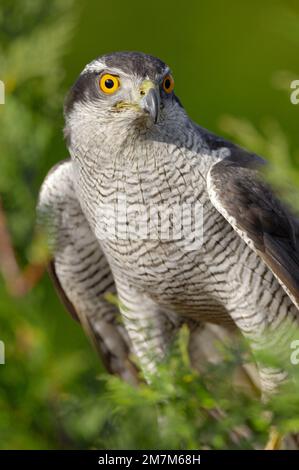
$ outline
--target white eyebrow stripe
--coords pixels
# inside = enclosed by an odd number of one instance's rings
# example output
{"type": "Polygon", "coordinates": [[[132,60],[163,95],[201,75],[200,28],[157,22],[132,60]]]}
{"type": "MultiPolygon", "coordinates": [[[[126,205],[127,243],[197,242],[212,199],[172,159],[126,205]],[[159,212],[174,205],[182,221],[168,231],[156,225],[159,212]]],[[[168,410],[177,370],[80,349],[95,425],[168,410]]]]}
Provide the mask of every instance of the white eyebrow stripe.
{"type": "Polygon", "coordinates": [[[106,67],[106,64],[97,59],[86,65],[82,72],[82,74],[86,73],[87,72],[96,72],[101,70],[106,67]]]}
{"type": "Polygon", "coordinates": [[[96,61],[89,64],[88,63],[84,69],[83,68],[82,74],[90,72],[96,72],[100,73],[104,71],[106,71],[112,74],[113,75],[120,75],[128,77],[130,77],[130,74],[125,73],[124,71],[118,68],[112,67],[107,66],[104,62],[96,61]]]}
{"type": "MultiPolygon", "coordinates": [[[[110,71],[108,72],[117,75],[122,75],[128,77],[132,75],[125,72],[121,69],[119,68],[106,66],[108,65],[98,59],[95,60],[91,62],[92,63],[87,64],[81,73],[82,74],[89,72],[96,72],[100,73],[105,70],[110,71]]],[[[161,75],[161,82],[165,76],[170,73],[171,75],[171,71],[169,67],[167,66],[165,70],[163,71],[163,75],[161,75]]],[[[138,79],[139,75],[133,72],[133,75],[137,77],[138,79]]],[[[145,79],[149,79],[149,76],[146,76],[145,79]]]]}

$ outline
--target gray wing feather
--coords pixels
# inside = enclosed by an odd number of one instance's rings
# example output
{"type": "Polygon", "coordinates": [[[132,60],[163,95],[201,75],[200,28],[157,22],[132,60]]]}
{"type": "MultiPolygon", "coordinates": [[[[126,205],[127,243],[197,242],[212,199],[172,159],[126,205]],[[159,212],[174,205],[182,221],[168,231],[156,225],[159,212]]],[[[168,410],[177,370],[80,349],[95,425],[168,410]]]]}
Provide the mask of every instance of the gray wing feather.
{"type": "Polygon", "coordinates": [[[74,190],[72,180],[72,161],[64,161],[50,171],[43,184],[40,193],[38,206],[39,224],[47,233],[53,258],[49,264],[49,273],[62,301],[67,309],[80,323],[99,353],[108,371],[118,375],[127,381],[136,384],[139,380],[137,368],[131,359],[131,345],[119,313],[116,306],[107,301],[106,296],[108,292],[116,293],[113,277],[108,263],[84,216],[74,190]]]}
{"type": "Polygon", "coordinates": [[[294,303],[299,309],[299,226],[298,221],[288,208],[277,198],[273,191],[263,179],[260,164],[264,162],[254,155],[237,148],[231,149],[232,155],[220,161],[213,166],[208,175],[208,189],[212,203],[245,241],[264,261],[275,275],[294,303]]]}

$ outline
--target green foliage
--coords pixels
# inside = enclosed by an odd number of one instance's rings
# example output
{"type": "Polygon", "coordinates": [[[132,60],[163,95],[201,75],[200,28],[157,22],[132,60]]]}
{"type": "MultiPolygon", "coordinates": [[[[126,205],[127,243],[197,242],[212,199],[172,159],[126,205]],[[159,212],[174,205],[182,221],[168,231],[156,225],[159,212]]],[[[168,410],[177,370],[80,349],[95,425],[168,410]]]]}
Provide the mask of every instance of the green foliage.
{"type": "Polygon", "coordinates": [[[66,51],[66,45],[70,37],[73,24],[73,15],[69,13],[73,2],[67,1],[46,2],[42,0],[24,2],[18,0],[13,2],[7,1],[2,2],[0,13],[0,76],[5,85],[6,100],[5,105],[0,107],[0,124],[1,128],[0,141],[1,154],[0,191],[9,219],[9,223],[16,246],[22,250],[26,241],[30,242],[35,215],[36,196],[40,182],[51,162],[56,162],[61,156],[58,149],[58,154],[53,153],[53,141],[62,128],[62,116],[57,122],[57,115],[61,115],[61,107],[65,90],[61,88],[63,77],[62,59],[66,51]]]}
{"type": "MultiPolygon", "coordinates": [[[[72,401],[66,400],[62,408],[62,420],[69,435],[75,442],[79,441],[88,446],[91,441],[96,448],[111,449],[255,449],[264,447],[273,424],[283,433],[299,431],[299,421],[296,413],[299,403],[298,393],[299,371],[289,364],[284,364],[291,375],[294,382],[266,406],[257,398],[233,386],[230,380],[248,347],[241,342],[233,349],[223,349],[223,362],[209,366],[209,371],[201,375],[191,369],[185,351],[187,342],[186,331],[182,330],[181,335],[166,360],[159,366],[158,373],[151,377],[150,385],[143,384],[139,388],[135,388],[114,377],[102,375],[99,380],[99,387],[103,387],[97,396],[77,397],[72,401]]],[[[273,364],[273,357],[269,363],[273,364]]]]}
{"type": "MultiPolygon", "coordinates": [[[[292,0],[259,2],[219,1],[217,7],[207,0],[191,0],[187,9],[155,1],[143,9],[138,1],[118,2],[113,9],[95,0],[87,2],[70,0],[0,0],[0,78],[6,84],[6,104],[0,107],[0,193],[14,244],[21,263],[42,257],[39,241],[32,244],[36,200],[41,181],[51,166],[67,155],[62,137],[62,105],[66,89],[85,64],[94,57],[111,50],[137,49],[161,56],[173,66],[178,94],[191,116],[203,126],[218,131],[218,119],[224,112],[230,114],[221,120],[221,129],[243,145],[271,159],[275,167],[270,177],[287,198],[299,208],[297,191],[289,190],[288,181],[299,187],[298,162],[298,109],[289,102],[288,80],[299,78],[295,60],[298,47],[298,9],[292,0]],[[241,120],[230,116],[245,116],[241,120]]],[[[65,314],[48,279],[44,278],[34,290],[23,299],[12,299],[0,285],[0,338],[6,345],[6,366],[0,365],[0,449],[83,448],[211,448],[215,449],[263,447],[272,422],[283,432],[298,431],[298,387],[289,387],[266,407],[260,401],[232,387],[231,380],[243,354],[243,344],[224,352],[223,361],[201,376],[190,370],[187,357],[185,331],[150,386],[135,389],[105,374],[79,326],[65,314]]],[[[290,368],[293,377],[299,373],[299,366],[290,368]]]]}
{"type": "MultiPolygon", "coordinates": [[[[5,82],[6,94],[5,105],[0,106],[0,144],[1,154],[0,193],[9,224],[9,229],[21,260],[42,258],[39,242],[31,246],[35,215],[36,200],[40,184],[50,166],[66,155],[61,137],[62,119],[62,104],[65,91],[63,84],[63,60],[74,22],[73,1],[58,1],[30,0],[26,2],[3,0],[0,10],[0,79],[5,82]]],[[[48,280],[44,280],[32,293],[22,300],[15,300],[9,297],[2,285],[0,293],[0,336],[6,347],[6,365],[1,367],[0,415],[0,448],[58,448],[66,446],[63,428],[60,424],[57,411],[62,395],[67,395],[67,386],[72,384],[73,392],[83,383],[89,384],[96,372],[95,362],[86,341],[78,327],[69,319],[61,313],[62,308],[54,295],[48,280]]]]}

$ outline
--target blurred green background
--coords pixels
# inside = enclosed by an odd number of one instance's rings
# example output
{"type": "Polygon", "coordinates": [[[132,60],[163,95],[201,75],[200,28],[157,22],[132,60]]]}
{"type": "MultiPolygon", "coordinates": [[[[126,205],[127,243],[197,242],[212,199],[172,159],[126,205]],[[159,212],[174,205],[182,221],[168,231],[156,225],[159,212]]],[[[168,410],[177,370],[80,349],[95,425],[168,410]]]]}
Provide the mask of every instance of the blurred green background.
{"type": "MultiPolygon", "coordinates": [[[[275,182],[298,207],[297,192],[288,189],[288,180],[298,187],[299,135],[298,129],[299,107],[290,103],[290,82],[299,78],[299,3],[295,0],[225,0],[191,0],[187,2],[135,1],[67,0],[0,0],[0,78],[6,85],[6,104],[0,106],[0,191],[2,207],[11,241],[21,266],[41,261],[41,251],[34,237],[35,204],[41,182],[52,165],[67,156],[62,134],[63,122],[62,109],[64,95],[86,63],[101,54],[117,50],[140,50],[160,57],[172,67],[177,93],[191,117],[204,127],[232,138],[273,161],[277,166],[272,175],[275,182]]],[[[205,429],[207,445],[213,448],[228,448],[227,429],[232,423],[222,422],[217,428],[197,414],[198,406],[189,384],[194,378],[183,378],[184,366],[173,363],[180,370],[177,377],[165,378],[165,388],[138,392],[131,390],[114,380],[100,380],[104,377],[101,365],[80,328],[64,311],[46,275],[28,294],[20,296],[5,281],[5,269],[0,267],[2,274],[0,289],[0,338],[6,345],[6,365],[0,365],[0,445],[1,449],[120,447],[136,448],[157,447],[195,447],[201,443],[201,430],[205,429]],[[158,409],[164,396],[170,404],[164,411],[167,417],[162,435],[152,410],[153,403],[158,409]]],[[[267,428],[257,410],[253,417],[254,439],[263,441],[267,428]]],[[[215,402],[199,383],[200,395],[198,399],[203,407],[211,407],[215,402]]],[[[5,263],[6,244],[0,239],[0,265],[5,263]]],[[[236,423],[242,422],[241,410],[244,404],[240,397],[235,418],[236,423]]]]}

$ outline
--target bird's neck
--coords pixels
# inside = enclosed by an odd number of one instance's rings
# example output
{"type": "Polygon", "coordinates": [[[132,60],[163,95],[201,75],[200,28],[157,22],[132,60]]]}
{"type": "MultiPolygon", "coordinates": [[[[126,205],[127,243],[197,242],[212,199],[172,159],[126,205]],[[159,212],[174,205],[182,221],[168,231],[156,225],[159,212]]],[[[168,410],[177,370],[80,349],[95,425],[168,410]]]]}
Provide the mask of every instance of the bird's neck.
{"type": "Polygon", "coordinates": [[[94,136],[94,140],[80,138],[80,147],[70,148],[72,157],[80,169],[92,179],[101,177],[112,179],[118,178],[127,180],[139,174],[140,179],[151,177],[154,175],[174,173],[188,165],[191,171],[195,171],[205,179],[209,170],[215,159],[211,153],[202,135],[193,128],[191,123],[189,127],[161,128],[157,127],[151,130],[136,132],[136,129],[120,129],[112,138],[105,133],[94,136]]]}

